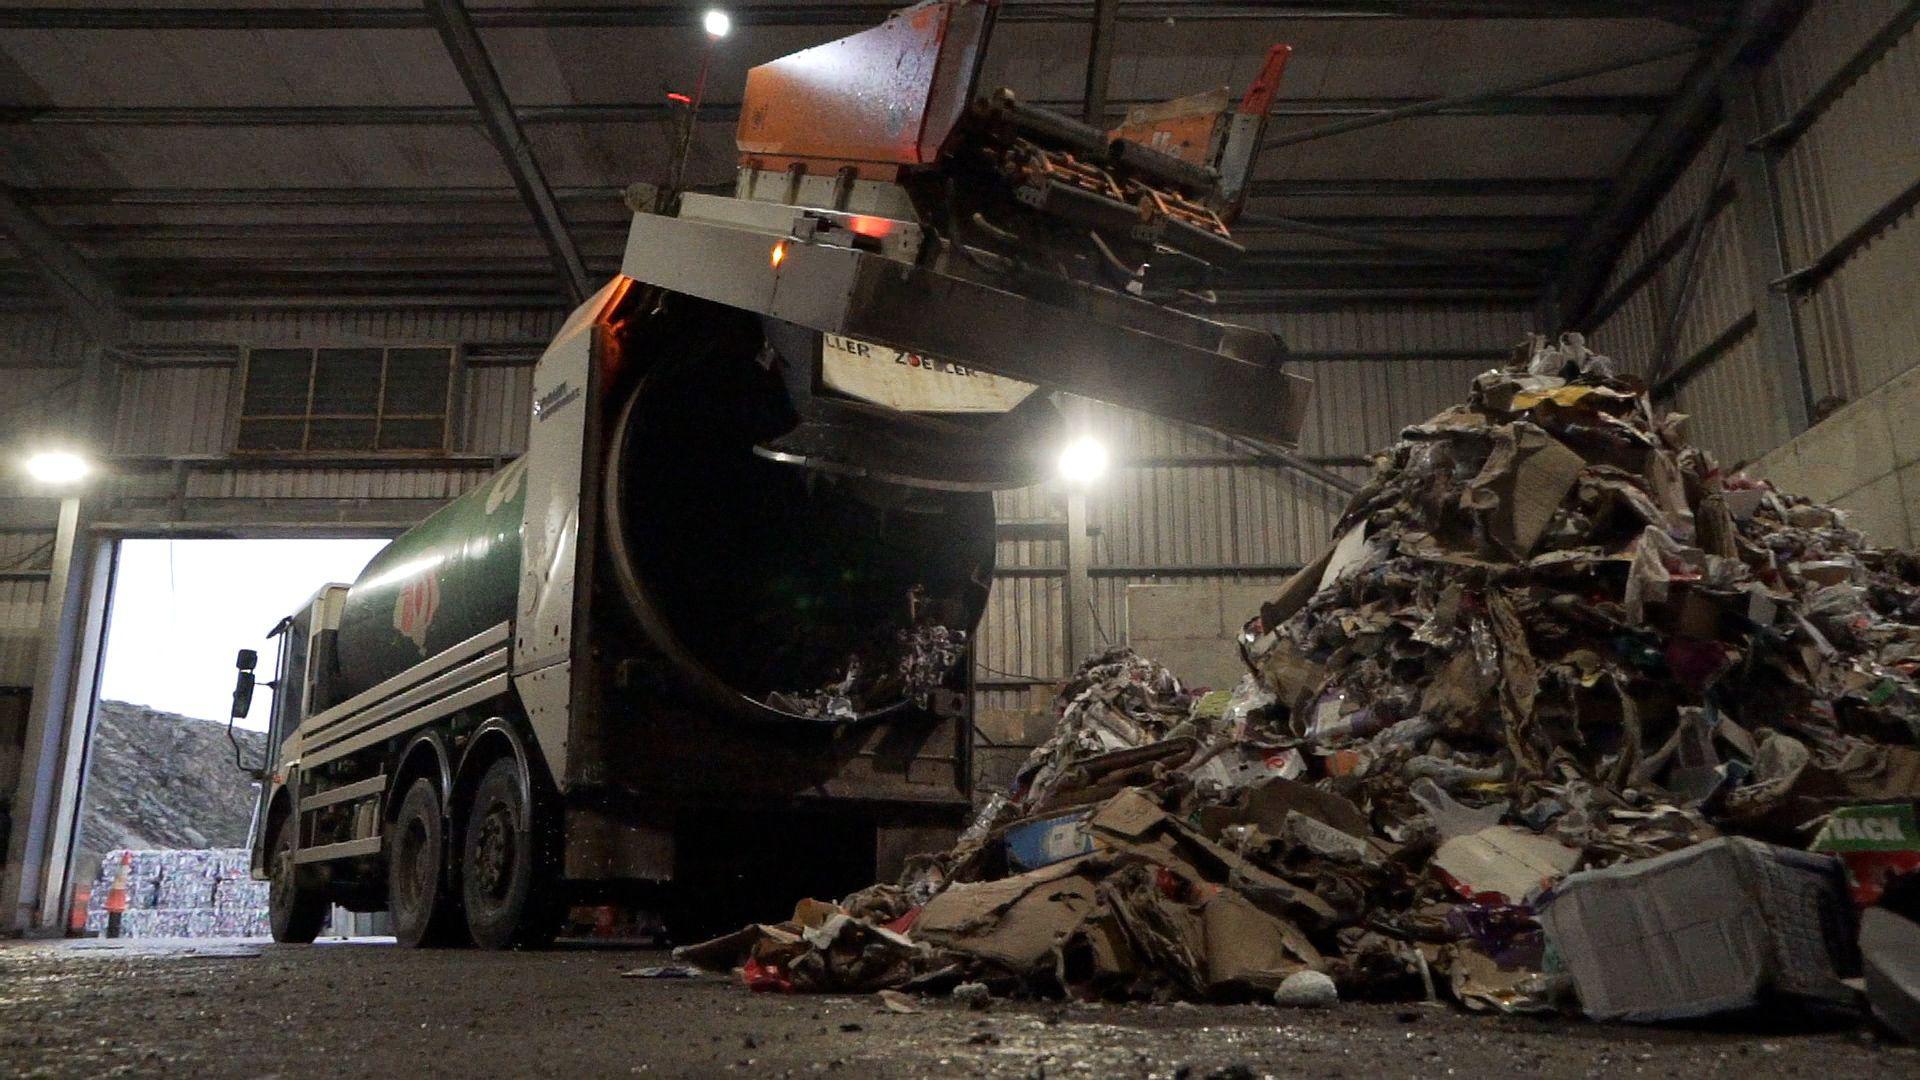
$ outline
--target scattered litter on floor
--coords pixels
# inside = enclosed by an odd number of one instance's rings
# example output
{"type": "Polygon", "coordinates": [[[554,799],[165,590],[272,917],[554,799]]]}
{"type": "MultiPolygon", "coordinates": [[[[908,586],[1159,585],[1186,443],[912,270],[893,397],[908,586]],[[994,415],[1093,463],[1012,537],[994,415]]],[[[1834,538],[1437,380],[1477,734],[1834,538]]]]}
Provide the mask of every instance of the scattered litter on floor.
{"type": "MultiPolygon", "coordinates": [[[[738,969],[756,990],[950,992],[972,1004],[988,994],[1331,1005],[1347,1000],[1454,1000],[1468,1009],[1512,1013],[1561,1011],[1645,1021],[1720,1014],[1777,998],[1839,1011],[1855,1007],[1857,905],[1873,904],[1920,860],[1912,803],[1920,793],[1920,558],[1868,546],[1841,513],[1723,469],[1687,440],[1685,416],[1656,414],[1644,389],[1571,335],[1475,379],[1465,402],[1401,433],[1338,523],[1334,548],[1280,587],[1239,638],[1248,675],[1234,691],[1196,698],[1163,666],[1121,648],[1090,659],[1058,695],[1056,731],[948,853],[913,860],[904,879],[679,951],[690,962],[738,969]]],[[[1887,1014],[1909,1017],[1911,986],[1881,974],[1887,1014]]]]}
{"type": "Polygon", "coordinates": [[[694,978],[701,974],[701,970],[690,965],[678,964],[676,965],[654,965],[626,970],[620,973],[621,978],[656,979],[675,979],[694,978]]]}
{"type": "Polygon", "coordinates": [[[1273,999],[1275,1004],[1282,1007],[1303,1008],[1328,1008],[1338,1004],[1339,998],[1337,987],[1331,978],[1321,972],[1310,970],[1302,970],[1288,976],[1275,991],[1273,999]]]}

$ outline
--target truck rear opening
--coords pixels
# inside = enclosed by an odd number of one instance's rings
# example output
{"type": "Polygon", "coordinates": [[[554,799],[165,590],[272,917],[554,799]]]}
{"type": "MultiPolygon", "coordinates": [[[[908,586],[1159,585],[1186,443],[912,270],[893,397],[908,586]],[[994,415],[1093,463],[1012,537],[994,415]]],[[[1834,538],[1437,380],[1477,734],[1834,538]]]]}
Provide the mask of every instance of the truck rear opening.
{"type": "Polygon", "coordinates": [[[608,461],[605,507],[611,565],[639,625],[692,677],[710,683],[748,718],[855,719],[886,715],[946,682],[985,606],[994,558],[994,515],[990,492],[940,490],[818,469],[768,456],[757,448],[792,431],[800,420],[779,367],[812,359],[783,357],[764,345],[753,319],[697,340],[635,343],[640,351],[659,349],[616,419],[608,461]]]}

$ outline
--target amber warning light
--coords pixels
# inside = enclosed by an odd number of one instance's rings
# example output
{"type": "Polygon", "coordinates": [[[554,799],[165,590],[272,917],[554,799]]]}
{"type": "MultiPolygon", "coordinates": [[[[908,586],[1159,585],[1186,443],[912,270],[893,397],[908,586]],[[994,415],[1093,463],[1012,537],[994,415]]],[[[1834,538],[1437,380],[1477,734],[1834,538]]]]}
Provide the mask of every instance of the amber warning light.
{"type": "Polygon", "coordinates": [[[781,240],[772,247],[770,257],[770,264],[773,269],[778,270],[786,259],[787,251],[787,241],[781,240]]]}

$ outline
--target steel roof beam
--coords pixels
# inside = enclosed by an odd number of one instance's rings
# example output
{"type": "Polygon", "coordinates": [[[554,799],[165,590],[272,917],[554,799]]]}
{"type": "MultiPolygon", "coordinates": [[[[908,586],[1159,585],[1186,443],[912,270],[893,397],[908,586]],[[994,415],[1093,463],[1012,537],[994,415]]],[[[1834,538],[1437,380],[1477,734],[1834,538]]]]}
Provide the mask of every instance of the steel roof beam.
{"type": "MultiPolygon", "coordinates": [[[[467,221],[426,219],[391,221],[286,222],[267,220],[227,222],[91,222],[68,227],[63,231],[86,243],[267,243],[386,242],[402,245],[425,241],[468,240],[534,241],[538,236],[530,224],[522,221],[467,221]]],[[[575,235],[624,238],[630,226],[629,218],[569,222],[575,235]]]]}
{"type": "MultiPolygon", "coordinates": [[[[137,127],[457,126],[481,124],[480,111],[468,106],[414,105],[236,106],[88,106],[0,105],[0,124],[22,126],[137,127]]],[[[1667,99],[1651,95],[1498,96],[1440,110],[1429,115],[1452,117],[1498,117],[1522,115],[1614,117],[1657,114],[1667,99]]],[[[662,103],[573,103],[515,106],[514,115],[522,125],[652,123],[669,119],[675,107],[662,103]]],[[[1278,118],[1328,118],[1366,116],[1416,103],[1423,99],[1350,97],[1277,101],[1270,115],[1278,118]]],[[[702,105],[701,122],[737,124],[740,107],[736,102],[702,105]]],[[[1109,101],[1101,115],[1108,120],[1123,117],[1129,107],[1154,101],[1109,101]]],[[[1048,100],[1031,103],[1058,111],[1082,111],[1081,101],[1048,100]]]]}
{"type": "Polygon", "coordinates": [[[553,192],[519,124],[498,75],[470,15],[461,0],[424,0],[424,7],[481,116],[484,125],[516,187],[532,215],[568,297],[577,305],[591,293],[581,258],[553,192]]]}
{"type": "Polygon", "coordinates": [[[1697,48],[1696,42],[1688,41],[1624,59],[1615,59],[1562,70],[1453,95],[1419,101],[1395,108],[1339,121],[1327,125],[1283,133],[1269,139],[1258,148],[1264,152],[1441,112],[1451,107],[1472,106],[1491,100],[1510,99],[1531,91],[1631,69],[1692,52],[1697,48]]]}
{"type": "MultiPolygon", "coordinates": [[[[270,206],[287,207],[332,205],[465,205],[478,203],[517,202],[521,196],[511,187],[446,187],[408,186],[400,187],[96,188],[18,188],[15,193],[28,204],[43,206],[270,206]]],[[[590,201],[621,202],[622,194],[618,188],[551,188],[555,198],[561,202],[590,201]]]]}
{"type": "MultiPolygon", "coordinates": [[[[317,310],[403,310],[459,308],[519,308],[563,311],[549,287],[526,291],[452,290],[438,293],[411,291],[355,296],[245,296],[207,297],[188,295],[128,299],[127,309],[137,313],[212,313],[254,311],[317,310]]],[[[1389,304],[1399,308],[1451,308],[1463,305],[1481,305],[1521,311],[1530,309],[1533,297],[1531,290],[1470,288],[1426,289],[1375,288],[1347,290],[1303,289],[1222,295],[1220,304],[1204,310],[1219,314],[1348,309],[1389,304]]],[[[0,294],[0,311],[45,311],[46,303],[42,297],[0,294]]]]}
{"type": "MultiPolygon", "coordinates": [[[[1297,218],[1269,217],[1262,221],[1274,230],[1344,243],[1424,261],[1448,262],[1535,274],[1540,270],[1539,262],[1523,253],[1481,251],[1469,248],[1437,248],[1362,229],[1328,225],[1297,218]]],[[[1337,262],[1341,256],[1355,256],[1354,252],[1316,252],[1304,253],[1303,258],[1337,262]]],[[[1258,261],[1266,253],[1250,253],[1241,264],[1258,261]]]]}
{"type": "Polygon", "coordinates": [[[1250,186],[1253,198],[1571,198],[1592,199],[1609,188],[1610,180],[1590,177],[1470,177],[1462,178],[1418,178],[1273,179],[1256,181],[1250,186]]]}
{"type": "Polygon", "coordinates": [[[1696,62],[1665,112],[1659,116],[1629,154],[1612,187],[1593,214],[1583,236],[1570,251],[1552,297],[1564,326],[1584,326],[1600,297],[1613,264],[1620,258],[1633,234],[1710,133],[1721,110],[1721,94],[1729,73],[1744,59],[1750,63],[1760,58],[1753,54],[1770,51],[1806,8],[1806,0],[1746,0],[1735,23],[1696,62]]]}
{"type": "Polygon", "coordinates": [[[1219,303],[1200,311],[1224,314],[1290,309],[1313,310],[1326,308],[1389,305],[1396,307],[1429,306],[1444,308],[1478,304],[1523,309],[1530,307],[1535,293],[1528,287],[1403,287],[1387,285],[1346,289],[1315,287],[1256,290],[1233,294],[1221,293],[1219,303]]]}
{"type": "MultiPolygon", "coordinates": [[[[1581,224],[1582,218],[1569,215],[1481,214],[1417,215],[1321,214],[1317,215],[1291,215],[1291,220],[1325,228],[1365,230],[1390,234],[1428,234],[1449,235],[1472,234],[1548,234],[1558,236],[1570,233],[1581,224]]],[[[1288,226],[1280,219],[1258,214],[1245,214],[1235,221],[1231,230],[1236,237],[1288,232],[1288,226]]]]}
{"type": "Polygon", "coordinates": [[[57,300],[99,345],[113,345],[121,339],[126,323],[117,289],[91,265],[86,257],[54,231],[38,214],[20,200],[11,188],[0,186],[0,227],[57,300]]]}
{"type": "MultiPolygon", "coordinates": [[[[222,222],[92,222],[72,226],[62,231],[84,242],[161,242],[204,243],[299,240],[305,242],[437,239],[532,239],[535,235],[529,224],[517,221],[475,221],[420,219],[401,221],[282,222],[257,220],[222,222]]],[[[1569,215],[1321,215],[1296,215],[1293,220],[1329,229],[1360,229],[1391,234],[1454,235],[1561,235],[1577,227],[1582,219],[1569,215]]],[[[625,235],[630,222],[627,215],[582,221],[577,215],[569,219],[574,234],[625,235]]],[[[1290,231],[1285,224],[1256,215],[1239,218],[1232,229],[1235,236],[1262,236],[1290,231]]]]}
{"type": "MultiPolygon", "coordinates": [[[[1189,2],[1123,3],[1116,18],[1122,23],[1160,23],[1172,18],[1205,21],[1273,21],[1411,19],[1659,19],[1693,25],[1714,21],[1726,4],[1571,0],[1346,0],[1323,3],[1217,3],[1189,2]]],[[[161,30],[329,30],[433,28],[433,24],[420,9],[405,7],[77,7],[0,7],[0,29],[161,30]]],[[[649,5],[594,7],[482,6],[471,11],[475,25],[484,28],[692,27],[698,25],[698,6],[649,5]]],[[[735,25],[853,27],[880,23],[899,5],[892,3],[797,4],[760,2],[728,6],[735,25]]],[[[1085,24],[1095,4],[1065,2],[1006,5],[997,16],[1001,23],[1085,24]]]]}
{"type": "MultiPolygon", "coordinates": [[[[1497,95],[1481,96],[1472,101],[1459,101],[1423,112],[1422,116],[1445,117],[1497,117],[1527,115],[1562,116],[1618,116],[1657,115],[1668,99],[1659,95],[1554,95],[1522,94],[1509,96],[1497,95]]],[[[1403,98],[1314,98],[1276,101],[1269,114],[1276,118],[1303,118],[1361,116],[1403,109],[1425,99],[1403,98]]]]}
{"type": "MultiPolygon", "coordinates": [[[[516,197],[513,188],[407,186],[401,187],[104,188],[27,188],[16,191],[22,201],[38,206],[160,206],[451,205],[511,201],[516,197]]],[[[1542,198],[1592,199],[1608,189],[1609,180],[1591,177],[1468,177],[1411,179],[1401,178],[1281,179],[1256,181],[1251,187],[1254,198],[1542,198]]],[[[589,201],[621,202],[621,190],[610,187],[552,188],[555,198],[562,202],[589,201]]]]}
{"type": "MultiPolygon", "coordinates": [[[[245,283],[263,282],[269,276],[291,280],[339,276],[371,285],[377,279],[414,277],[446,279],[511,279],[537,282],[550,265],[540,254],[503,254],[475,257],[460,253],[424,253],[418,246],[379,253],[310,255],[287,251],[215,256],[188,254],[129,255],[112,259],[108,265],[125,274],[128,295],[149,287],[171,290],[192,279],[233,276],[245,283]]],[[[1469,280],[1538,281],[1543,275],[1539,267],[1519,260],[1500,266],[1474,262],[1475,251],[1412,253],[1361,251],[1266,251],[1252,251],[1224,272],[1227,287],[1257,287],[1293,274],[1307,281],[1385,275],[1446,281],[1452,275],[1469,280]]],[[[594,276],[610,276],[620,269],[618,251],[587,259],[587,270],[594,276]]]]}

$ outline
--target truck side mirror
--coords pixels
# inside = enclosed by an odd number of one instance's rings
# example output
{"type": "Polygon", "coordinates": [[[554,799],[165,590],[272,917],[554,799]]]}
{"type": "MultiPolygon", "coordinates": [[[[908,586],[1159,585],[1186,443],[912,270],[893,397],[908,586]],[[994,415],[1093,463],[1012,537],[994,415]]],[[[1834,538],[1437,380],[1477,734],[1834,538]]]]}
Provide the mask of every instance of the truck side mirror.
{"type": "Polygon", "coordinates": [[[255,686],[255,677],[252,671],[244,669],[238,672],[232,698],[231,719],[243,719],[250,710],[255,686]]]}
{"type": "Polygon", "coordinates": [[[254,649],[240,649],[237,654],[235,665],[237,670],[244,672],[252,672],[257,668],[258,654],[254,649]]]}

